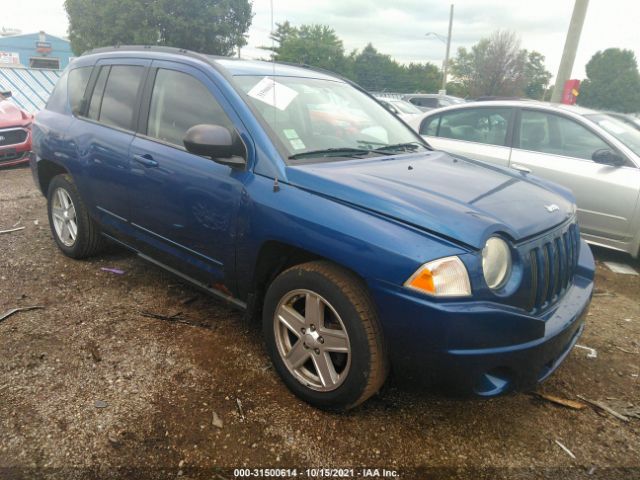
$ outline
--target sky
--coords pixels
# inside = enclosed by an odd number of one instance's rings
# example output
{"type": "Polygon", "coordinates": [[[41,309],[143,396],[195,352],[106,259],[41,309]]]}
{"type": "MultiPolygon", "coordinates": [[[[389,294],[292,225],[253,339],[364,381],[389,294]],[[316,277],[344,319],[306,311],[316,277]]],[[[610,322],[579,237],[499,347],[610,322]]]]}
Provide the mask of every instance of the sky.
{"type": "MultiPolygon", "coordinates": [[[[500,28],[514,31],[520,36],[522,48],[539,51],[545,56],[547,69],[555,76],[560,62],[563,46],[573,7],[574,0],[352,0],[273,0],[273,21],[278,24],[287,20],[294,25],[319,23],[331,26],[342,40],[346,50],[361,49],[370,42],[381,52],[390,55],[402,63],[431,61],[441,67],[445,52],[445,44],[435,37],[424,35],[430,31],[446,37],[450,3],[455,3],[452,39],[452,57],[458,47],[468,47],[500,28]]],[[[632,49],[640,60],[640,3],[636,0],[590,0],[572,77],[582,79],[585,75],[584,67],[595,52],[611,47],[632,49]]],[[[0,0],[0,27],[17,28],[26,33],[42,30],[58,36],[66,36],[68,23],[63,6],[64,0],[0,0]]],[[[248,45],[241,50],[243,58],[266,58],[269,54],[259,46],[270,45],[271,17],[270,0],[253,0],[254,19],[248,34],[248,45]]]]}

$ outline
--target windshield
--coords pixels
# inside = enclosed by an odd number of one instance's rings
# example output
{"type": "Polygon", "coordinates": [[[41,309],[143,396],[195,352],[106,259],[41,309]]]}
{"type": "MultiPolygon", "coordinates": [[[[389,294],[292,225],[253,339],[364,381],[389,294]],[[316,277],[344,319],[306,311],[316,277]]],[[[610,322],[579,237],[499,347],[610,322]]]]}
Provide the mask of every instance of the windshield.
{"type": "Polygon", "coordinates": [[[401,112],[407,114],[419,114],[423,112],[412,104],[408,102],[398,100],[396,101],[390,101],[391,104],[401,112]]]}
{"type": "Polygon", "coordinates": [[[640,156],[640,131],[629,125],[607,114],[594,114],[584,116],[598,125],[621,142],[638,156],[640,156]]]}
{"type": "Polygon", "coordinates": [[[271,130],[270,134],[285,150],[290,161],[305,158],[352,158],[359,155],[388,155],[405,151],[413,151],[426,149],[420,138],[377,102],[357,89],[345,83],[337,81],[297,77],[236,76],[235,80],[248,96],[250,101],[271,130]]]}

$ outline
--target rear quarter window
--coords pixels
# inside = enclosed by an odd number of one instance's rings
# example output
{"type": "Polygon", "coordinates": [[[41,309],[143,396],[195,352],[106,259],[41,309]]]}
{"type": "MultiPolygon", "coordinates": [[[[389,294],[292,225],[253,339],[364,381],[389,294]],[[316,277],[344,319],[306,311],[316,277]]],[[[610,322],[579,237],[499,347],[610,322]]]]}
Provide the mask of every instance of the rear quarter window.
{"type": "Polygon", "coordinates": [[[67,69],[58,80],[55,86],[53,91],[50,96],[45,107],[48,110],[59,113],[65,113],[66,108],[68,76],[69,72],[67,69]]]}
{"type": "Polygon", "coordinates": [[[89,66],[90,67],[82,67],[71,70],[68,76],[68,87],[67,89],[69,98],[69,102],[72,113],[76,115],[82,111],[84,106],[82,103],[87,85],[89,81],[93,67],[89,66]]]}

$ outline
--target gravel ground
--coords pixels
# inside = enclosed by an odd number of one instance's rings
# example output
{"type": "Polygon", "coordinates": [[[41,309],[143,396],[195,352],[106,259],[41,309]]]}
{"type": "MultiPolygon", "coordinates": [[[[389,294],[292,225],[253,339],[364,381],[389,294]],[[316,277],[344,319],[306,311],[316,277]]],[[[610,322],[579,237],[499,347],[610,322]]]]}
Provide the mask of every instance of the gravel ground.
{"type": "MultiPolygon", "coordinates": [[[[0,478],[235,478],[229,467],[278,467],[299,468],[314,467],[355,468],[354,477],[367,474],[361,467],[395,469],[400,478],[573,478],[640,479],[640,417],[625,422],[591,405],[578,411],[548,402],[531,393],[517,393],[489,400],[452,398],[443,393],[411,391],[391,379],[380,394],[347,414],[330,414],[313,409],[290,394],[270,367],[257,326],[243,323],[241,314],[197,292],[170,275],[117,248],[88,261],[74,261],[60,254],[50,235],[44,200],[35,187],[27,169],[0,171],[0,230],[23,225],[22,231],[0,235],[0,313],[15,307],[41,305],[44,309],[17,313],[0,323],[0,478]],[[180,312],[177,321],[145,317],[145,311],[170,316],[180,312]],[[101,266],[125,270],[124,276],[102,271],[101,266]],[[565,445],[575,458],[557,444],[565,445]]],[[[579,401],[578,395],[607,404],[619,411],[640,406],[640,277],[614,274],[601,263],[605,260],[623,261],[640,271],[640,263],[620,254],[598,249],[596,292],[581,344],[597,349],[597,358],[589,358],[587,349],[574,349],[559,370],[537,391],[579,401]]]]}

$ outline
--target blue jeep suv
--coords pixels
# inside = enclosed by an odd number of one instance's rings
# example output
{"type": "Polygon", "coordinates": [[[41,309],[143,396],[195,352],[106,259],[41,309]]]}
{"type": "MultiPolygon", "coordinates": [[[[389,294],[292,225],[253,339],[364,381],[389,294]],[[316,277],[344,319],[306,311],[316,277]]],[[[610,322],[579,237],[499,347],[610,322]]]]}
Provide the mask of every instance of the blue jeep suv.
{"type": "Polygon", "coordinates": [[[127,247],[143,258],[262,320],[266,347],[281,378],[295,394],[314,405],[329,409],[346,409],[362,403],[382,386],[389,371],[416,382],[437,382],[485,397],[534,385],[552,373],[570,351],[582,331],[593,285],[594,261],[588,246],[579,236],[573,196],[566,189],[522,173],[436,151],[362,89],[344,79],[306,67],[214,57],[172,48],[123,47],[95,50],[76,59],[64,73],[34,125],[35,156],[31,165],[35,181],[47,198],[49,219],[54,240],[65,255],[79,259],[98,253],[106,238],[127,247]]]}

